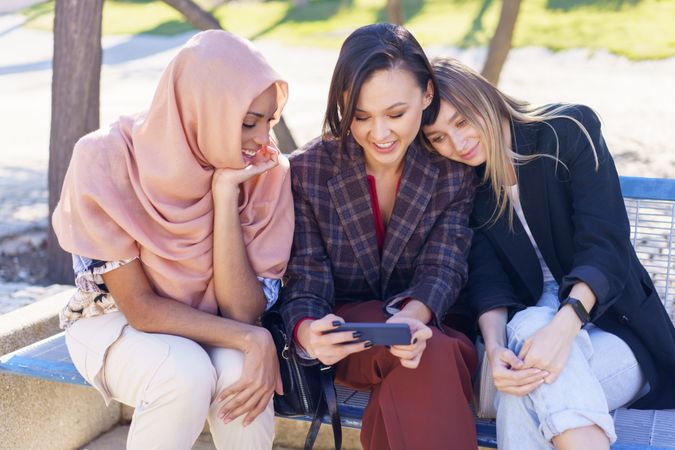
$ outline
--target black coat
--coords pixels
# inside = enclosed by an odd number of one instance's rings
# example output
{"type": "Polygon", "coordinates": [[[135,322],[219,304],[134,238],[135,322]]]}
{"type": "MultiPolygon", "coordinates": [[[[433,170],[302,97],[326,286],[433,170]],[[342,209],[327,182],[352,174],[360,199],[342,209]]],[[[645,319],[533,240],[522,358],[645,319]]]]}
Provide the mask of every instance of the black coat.
{"type": "MultiPolygon", "coordinates": [[[[551,119],[546,123],[512,124],[513,150],[522,155],[545,154],[557,156],[558,160],[541,157],[517,167],[521,204],[529,227],[545,261],[560,286],[559,298],[565,298],[574,284],[580,281],[587,283],[596,295],[597,302],[591,313],[592,323],[622,338],[634,352],[651,387],[651,391],[632,406],[643,409],[675,408],[675,330],[648,274],[639,261],[629,239],[630,227],[615,166],[601,134],[599,119],[589,107],[575,105],[566,110],[565,114],[574,117],[586,127],[597,152],[599,166],[597,171],[593,152],[585,136],[577,124],[566,118],[551,119]]],[[[506,213],[495,222],[491,218],[495,209],[495,198],[489,185],[485,184],[478,189],[471,221],[475,231],[469,261],[470,268],[469,279],[464,293],[476,315],[506,305],[511,313],[535,304],[542,293],[543,275],[535,251],[515,213],[511,230],[506,213]]],[[[478,167],[479,176],[483,175],[484,167],[478,167]]]]}

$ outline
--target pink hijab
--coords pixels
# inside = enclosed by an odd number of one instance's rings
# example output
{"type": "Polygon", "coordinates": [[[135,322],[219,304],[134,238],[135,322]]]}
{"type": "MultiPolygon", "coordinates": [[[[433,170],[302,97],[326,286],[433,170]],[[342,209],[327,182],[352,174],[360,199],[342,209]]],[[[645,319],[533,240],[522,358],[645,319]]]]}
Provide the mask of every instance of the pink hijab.
{"type": "MultiPolygon", "coordinates": [[[[200,33],[191,38],[164,71],[149,110],[137,116],[121,118],[108,129],[101,129],[81,138],[75,146],[58,205],[53,216],[53,225],[60,244],[66,251],[93,259],[112,261],[139,257],[156,292],[210,313],[218,312],[213,283],[213,206],[211,183],[214,168],[242,168],[241,133],[243,119],[252,101],[272,84],[276,84],[279,111],[287,101],[287,85],[249,42],[226,32],[213,30],[200,33]]],[[[294,220],[288,161],[282,155],[278,166],[241,186],[239,210],[245,244],[251,266],[257,275],[268,278],[280,278],[285,271],[292,241],[294,220]]]]}

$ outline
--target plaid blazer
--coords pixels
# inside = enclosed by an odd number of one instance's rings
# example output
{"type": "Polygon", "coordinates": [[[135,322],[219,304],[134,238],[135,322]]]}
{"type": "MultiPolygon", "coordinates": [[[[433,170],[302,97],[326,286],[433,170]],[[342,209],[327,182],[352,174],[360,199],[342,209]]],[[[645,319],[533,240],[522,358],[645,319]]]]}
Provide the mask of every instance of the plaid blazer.
{"type": "Polygon", "coordinates": [[[344,152],[340,150],[339,142],[317,138],[292,154],[290,159],[296,221],[292,251],[281,295],[281,311],[290,336],[300,318],[319,318],[331,312],[336,302],[349,302],[379,299],[383,301],[383,315],[392,312],[388,308],[409,297],[424,302],[434,314],[434,323],[439,324],[456,299],[467,278],[467,258],[472,236],[468,223],[476,184],[475,172],[468,166],[456,163],[428,151],[413,143],[407,151],[395,205],[387,228],[382,253],[378,250],[364,158],[362,148],[350,136],[344,152]]]}

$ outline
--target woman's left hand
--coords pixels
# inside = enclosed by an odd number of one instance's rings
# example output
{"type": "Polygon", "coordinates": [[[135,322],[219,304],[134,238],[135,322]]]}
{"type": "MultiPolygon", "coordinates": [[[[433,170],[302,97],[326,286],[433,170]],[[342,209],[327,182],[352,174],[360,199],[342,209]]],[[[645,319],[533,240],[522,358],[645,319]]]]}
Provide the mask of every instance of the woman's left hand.
{"type": "Polygon", "coordinates": [[[391,354],[399,358],[401,363],[404,367],[413,369],[418,366],[426,346],[426,341],[432,337],[432,330],[419,320],[405,315],[400,312],[387,319],[387,323],[406,323],[410,327],[411,333],[411,344],[407,345],[397,345],[391,346],[390,350],[391,354]]]}
{"type": "Polygon", "coordinates": [[[212,180],[212,190],[215,196],[228,192],[238,192],[238,186],[242,183],[263,173],[277,166],[279,161],[279,153],[275,148],[268,146],[264,146],[258,153],[254,162],[245,167],[240,169],[224,168],[215,168],[212,180]]]}
{"type": "Polygon", "coordinates": [[[279,370],[276,348],[269,332],[264,328],[252,326],[251,330],[242,347],[244,358],[242,374],[238,381],[227,387],[219,394],[217,400],[223,402],[219,412],[219,418],[226,424],[240,416],[245,415],[243,425],[247,427],[267,406],[275,391],[283,396],[283,387],[279,370]]]}
{"type": "Polygon", "coordinates": [[[579,329],[568,326],[556,316],[551,322],[537,331],[525,341],[520,351],[518,357],[525,363],[518,369],[537,368],[549,372],[549,374],[544,380],[547,384],[551,384],[557,379],[567,362],[571,349],[572,344],[579,329]]]}

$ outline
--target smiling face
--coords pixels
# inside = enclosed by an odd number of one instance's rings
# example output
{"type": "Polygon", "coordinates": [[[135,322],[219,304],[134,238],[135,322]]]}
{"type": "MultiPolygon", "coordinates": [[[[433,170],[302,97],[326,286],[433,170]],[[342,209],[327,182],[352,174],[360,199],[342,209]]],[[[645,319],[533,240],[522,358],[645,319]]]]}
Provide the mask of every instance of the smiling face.
{"type": "Polygon", "coordinates": [[[453,105],[442,99],[437,120],[430,125],[424,126],[423,131],[425,136],[437,152],[446,158],[475,167],[485,163],[487,156],[479,131],[462,116],[453,105]]]}
{"type": "Polygon", "coordinates": [[[272,84],[256,98],[255,98],[249,107],[242,123],[241,142],[241,151],[242,159],[245,165],[253,163],[259,151],[269,143],[270,125],[272,121],[276,119],[275,115],[278,108],[277,101],[277,88],[275,84],[272,84]]]}
{"type": "Polygon", "coordinates": [[[371,172],[389,168],[398,169],[402,163],[409,145],[414,141],[420,128],[422,113],[431,101],[434,93],[430,85],[424,92],[411,73],[403,69],[378,70],[362,85],[350,129],[351,133],[358,144],[363,148],[367,167],[371,172]]]}

